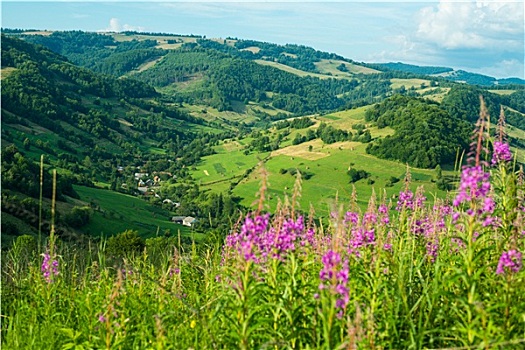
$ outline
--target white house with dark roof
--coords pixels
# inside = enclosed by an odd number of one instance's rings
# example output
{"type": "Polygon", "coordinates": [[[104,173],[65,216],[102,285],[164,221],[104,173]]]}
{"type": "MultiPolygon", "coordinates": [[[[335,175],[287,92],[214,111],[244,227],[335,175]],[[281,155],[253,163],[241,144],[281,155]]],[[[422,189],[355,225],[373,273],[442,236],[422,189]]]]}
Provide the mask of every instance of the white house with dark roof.
{"type": "Polygon", "coordinates": [[[188,216],[184,218],[182,222],[182,225],[190,227],[192,227],[195,222],[197,221],[196,218],[189,216],[188,216]]]}

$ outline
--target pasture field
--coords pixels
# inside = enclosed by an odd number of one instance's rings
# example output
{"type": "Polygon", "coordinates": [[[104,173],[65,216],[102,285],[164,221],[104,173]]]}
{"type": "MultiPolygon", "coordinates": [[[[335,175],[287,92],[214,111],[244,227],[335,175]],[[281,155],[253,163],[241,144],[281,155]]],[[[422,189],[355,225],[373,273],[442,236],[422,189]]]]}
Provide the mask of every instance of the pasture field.
{"type": "Polygon", "coordinates": [[[401,87],[401,86],[405,86],[406,89],[415,88],[416,90],[420,90],[421,88],[421,84],[425,84],[427,86],[431,85],[430,84],[430,80],[424,79],[402,79],[394,78],[390,80],[392,89],[397,89],[401,87]]]}
{"type": "Polygon", "coordinates": [[[495,89],[493,90],[488,90],[489,92],[500,95],[509,95],[515,92],[516,92],[516,90],[508,89],[495,89]]]}
{"type": "Polygon", "coordinates": [[[255,54],[259,53],[261,49],[259,47],[255,46],[249,46],[251,47],[247,47],[240,50],[241,51],[249,51],[255,54]]]}
{"type": "MultiPolygon", "coordinates": [[[[274,152],[264,166],[268,173],[269,191],[270,198],[268,202],[271,211],[275,209],[278,199],[283,200],[285,194],[291,196],[296,178],[290,174],[291,170],[298,169],[303,175],[301,205],[301,209],[308,211],[311,204],[318,215],[325,216],[331,211],[337,194],[343,203],[347,203],[350,199],[353,188],[346,171],[351,168],[368,171],[371,175],[368,179],[363,179],[354,183],[358,196],[358,204],[365,209],[373,190],[379,195],[386,189],[387,197],[391,198],[401,190],[404,186],[403,180],[406,172],[406,165],[396,162],[378,159],[365,153],[366,145],[358,143],[348,142],[332,147],[324,146],[320,143],[312,150],[314,154],[324,154],[323,158],[313,159],[302,157],[300,153],[291,154],[283,154],[287,148],[274,152]],[[392,176],[401,180],[390,187],[385,187],[392,176]],[[288,169],[284,175],[281,169],[288,169]],[[375,182],[370,184],[369,179],[375,182]],[[305,177],[311,176],[307,181],[305,177]]],[[[253,172],[234,189],[233,193],[244,198],[243,205],[250,206],[253,202],[261,183],[261,177],[260,168],[253,172]]],[[[423,185],[428,193],[432,193],[444,198],[445,193],[438,190],[432,180],[435,176],[434,170],[410,169],[413,181],[411,187],[414,192],[417,186],[423,185]]],[[[307,148],[305,144],[300,145],[307,148]]]]}
{"type": "Polygon", "coordinates": [[[323,59],[320,61],[314,63],[315,65],[321,73],[325,74],[329,73],[333,76],[350,77],[356,74],[374,74],[381,73],[381,71],[370,68],[339,60],[331,60],[323,59]],[[349,72],[343,72],[335,68],[341,64],[345,64],[349,72]]]}
{"type": "Polygon", "coordinates": [[[384,137],[388,135],[392,135],[394,132],[392,128],[387,127],[380,129],[365,121],[365,112],[371,106],[364,106],[358,108],[346,110],[321,116],[315,119],[319,120],[331,125],[336,128],[351,131],[355,134],[355,130],[352,129],[352,126],[356,124],[361,124],[365,125],[370,132],[373,138],[380,137],[384,137]]]}
{"type": "Polygon", "coordinates": [[[152,205],[145,201],[132,196],[112,191],[75,185],[74,189],[79,194],[81,203],[85,205],[90,205],[96,208],[89,224],[81,228],[80,231],[91,236],[110,236],[124,231],[130,229],[138,231],[141,236],[145,238],[156,236],[157,232],[161,235],[168,229],[173,235],[180,231],[182,235],[190,235],[191,229],[185,226],[175,224],[170,221],[171,217],[168,211],[162,209],[152,205]]]}
{"type": "Polygon", "coordinates": [[[433,89],[431,94],[423,96],[425,97],[423,98],[427,98],[435,101],[441,103],[443,99],[448,93],[451,89],[447,87],[446,88],[440,87],[438,88],[427,88],[417,91],[421,94],[430,89],[433,89]]]}
{"type": "Polygon", "coordinates": [[[192,176],[200,186],[208,187],[214,189],[216,184],[226,182],[228,185],[232,179],[241,177],[247,170],[255,166],[260,160],[267,156],[268,153],[263,153],[257,154],[253,152],[247,155],[244,154],[244,147],[238,141],[231,141],[219,145],[215,150],[219,153],[203,157],[200,163],[192,171],[192,176]]]}
{"type": "Polygon", "coordinates": [[[331,78],[330,76],[323,74],[314,73],[308,72],[291,67],[277,62],[273,62],[259,59],[253,61],[255,62],[262,65],[271,66],[282,70],[296,75],[300,77],[310,76],[315,77],[322,79],[326,79],[331,78]]]}
{"type": "MultiPolygon", "coordinates": [[[[359,205],[366,207],[366,200],[362,198],[369,198],[373,189],[377,194],[386,188],[389,196],[399,192],[406,169],[406,165],[396,162],[378,159],[365,153],[366,144],[355,142],[339,142],[332,144],[324,144],[319,138],[296,145],[291,144],[296,134],[306,134],[306,129],[291,129],[290,133],[281,143],[280,149],[273,151],[263,165],[258,162],[267,157],[267,153],[258,155],[253,153],[244,155],[244,146],[253,140],[249,138],[236,141],[230,140],[215,148],[218,154],[205,157],[191,174],[203,188],[208,188],[215,192],[228,191],[230,182],[240,180],[248,169],[255,168],[252,172],[235,186],[232,193],[244,199],[242,204],[249,207],[253,202],[261,182],[260,170],[262,166],[268,171],[269,192],[270,197],[268,204],[273,211],[279,199],[283,200],[285,195],[291,195],[296,177],[290,174],[297,168],[303,175],[303,188],[301,201],[302,209],[307,211],[311,203],[319,214],[324,215],[328,213],[337,193],[342,198],[348,199],[352,191],[347,172],[350,168],[367,171],[371,174],[369,179],[363,179],[354,184],[360,197],[359,205]],[[392,176],[401,180],[390,187],[386,187],[392,176]]],[[[356,124],[366,124],[364,117],[367,106],[314,117],[313,119],[317,123],[309,128],[316,130],[321,121],[338,128],[355,132],[351,127],[356,124]]],[[[438,190],[432,181],[435,175],[433,170],[412,169],[413,189],[421,184],[429,191],[442,198],[446,193],[438,190]]],[[[372,137],[382,137],[393,134],[393,129],[386,128],[369,127],[372,137]]],[[[280,130],[271,130],[270,137],[282,131],[280,130]]]]}

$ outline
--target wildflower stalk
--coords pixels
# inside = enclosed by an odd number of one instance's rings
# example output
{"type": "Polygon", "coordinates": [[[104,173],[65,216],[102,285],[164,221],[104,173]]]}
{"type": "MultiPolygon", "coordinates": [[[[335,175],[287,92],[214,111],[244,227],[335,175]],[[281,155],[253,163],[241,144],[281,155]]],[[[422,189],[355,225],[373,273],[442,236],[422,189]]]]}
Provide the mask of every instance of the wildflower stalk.
{"type": "Polygon", "coordinates": [[[55,232],[55,218],[56,204],[56,200],[57,174],[56,169],[54,169],[53,172],[53,186],[52,197],[51,216],[51,220],[50,241],[50,253],[51,257],[54,257],[55,232]]]}
{"type": "Polygon", "coordinates": [[[249,328],[250,324],[249,305],[249,292],[250,290],[252,266],[253,264],[251,260],[247,260],[244,266],[244,272],[241,276],[241,289],[239,292],[239,294],[241,305],[240,304],[241,309],[238,315],[239,326],[239,348],[243,350],[250,349],[249,340],[249,328]]]}
{"type": "Polygon", "coordinates": [[[39,192],[39,214],[38,235],[38,250],[40,253],[41,249],[41,242],[42,220],[42,213],[43,191],[43,174],[44,156],[42,153],[40,160],[40,174],[39,187],[40,185],[39,192]]]}

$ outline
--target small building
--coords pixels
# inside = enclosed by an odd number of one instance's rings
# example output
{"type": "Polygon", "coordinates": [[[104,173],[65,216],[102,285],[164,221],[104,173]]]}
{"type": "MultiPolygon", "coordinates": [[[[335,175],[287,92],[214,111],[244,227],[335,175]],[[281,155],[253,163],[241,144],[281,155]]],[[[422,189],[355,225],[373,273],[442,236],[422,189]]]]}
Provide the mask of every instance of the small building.
{"type": "Polygon", "coordinates": [[[195,222],[197,221],[196,218],[189,216],[188,216],[183,219],[182,225],[190,227],[192,227],[195,222]]]}
{"type": "Polygon", "coordinates": [[[185,219],[185,216],[173,216],[171,219],[171,221],[175,223],[182,224],[184,219],[185,219]]]}

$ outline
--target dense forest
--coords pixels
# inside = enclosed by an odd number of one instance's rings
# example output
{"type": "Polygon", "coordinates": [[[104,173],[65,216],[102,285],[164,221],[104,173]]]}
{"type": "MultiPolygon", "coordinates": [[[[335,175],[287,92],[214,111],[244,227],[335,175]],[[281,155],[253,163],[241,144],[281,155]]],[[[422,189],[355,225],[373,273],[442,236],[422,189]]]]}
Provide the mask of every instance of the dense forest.
{"type": "Polygon", "coordinates": [[[381,158],[400,160],[416,167],[430,168],[440,164],[454,164],[458,153],[467,147],[471,127],[470,124],[459,118],[451,115],[437,104],[414,98],[399,95],[392,97],[368,110],[366,114],[366,120],[376,122],[379,128],[389,126],[395,130],[395,134],[376,141],[367,147],[367,152],[381,158]]]}

